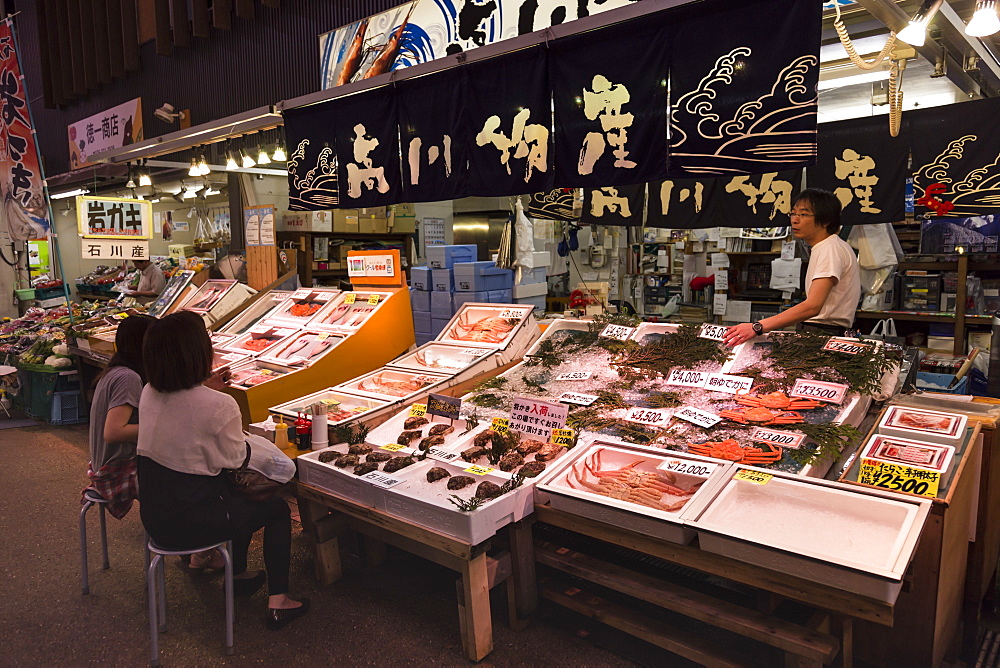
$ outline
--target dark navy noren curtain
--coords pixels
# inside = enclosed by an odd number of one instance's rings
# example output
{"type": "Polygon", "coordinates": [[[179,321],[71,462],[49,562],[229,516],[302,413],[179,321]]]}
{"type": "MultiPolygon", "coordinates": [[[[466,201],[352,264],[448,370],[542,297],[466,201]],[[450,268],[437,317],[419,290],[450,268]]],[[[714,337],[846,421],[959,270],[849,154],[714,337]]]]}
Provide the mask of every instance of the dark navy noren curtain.
{"type": "Polygon", "coordinates": [[[329,108],[329,121],[334,127],[338,165],[337,173],[341,208],[377,207],[404,201],[401,178],[396,93],[394,86],[388,86],[332,100],[323,104],[329,108]]]}
{"type": "Polygon", "coordinates": [[[587,225],[642,226],[646,186],[645,184],[622,186],[607,186],[599,189],[584,189],[583,208],[581,219],[581,223],[587,225]]]}
{"type": "Polygon", "coordinates": [[[289,210],[325,210],[339,207],[339,197],[336,169],[335,137],[328,111],[324,104],[320,104],[283,111],[285,139],[288,147],[289,157],[288,162],[289,210]]]}
{"type": "Polygon", "coordinates": [[[801,170],[790,170],[782,172],[735,176],[726,178],[667,180],[649,185],[647,226],[677,229],[694,229],[720,226],[745,228],[785,226],[789,224],[788,214],[801,182],[801,170]]]}

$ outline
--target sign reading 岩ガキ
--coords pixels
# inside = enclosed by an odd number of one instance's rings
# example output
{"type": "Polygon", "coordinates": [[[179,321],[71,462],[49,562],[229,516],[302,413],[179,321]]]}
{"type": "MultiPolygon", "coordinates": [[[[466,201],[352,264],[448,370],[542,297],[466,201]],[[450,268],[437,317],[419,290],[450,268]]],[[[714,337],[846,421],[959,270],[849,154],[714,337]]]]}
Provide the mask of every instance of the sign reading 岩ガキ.
{"type": "Polygon", "coordinates": [[[85,196],[76,198],[79,235],[85,239],[110,239],[147,240],[151,238],[152,205],[149,201],[123,198],[85,196]]]}

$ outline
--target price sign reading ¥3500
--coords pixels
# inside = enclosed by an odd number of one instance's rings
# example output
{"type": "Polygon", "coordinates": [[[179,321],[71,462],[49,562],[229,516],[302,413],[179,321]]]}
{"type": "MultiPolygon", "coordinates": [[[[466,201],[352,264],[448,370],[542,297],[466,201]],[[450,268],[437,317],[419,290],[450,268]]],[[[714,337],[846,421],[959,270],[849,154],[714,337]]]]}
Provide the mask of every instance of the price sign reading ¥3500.
{"type": "Polygon", "coordinates": [[[684,406],[674,412],[674,417],[682,419],[704,428],[709,428],[721,421],[721,417],[699,409],[688,406],[684,406]]]}
{"type": "Polygon", "coordinates": [[[838,405],[842,403],[849,388],[848,386],[843,384],[812,380],[807,380],[799,378],[794,385],[788,396],[795,397],[809,398],[838,405]]]}
{"type": "Polygon", "coordinates": [[[940,472],[917,468],[904,465],[864,458],[861,462],[858,481],[863,484],[871,485],[876,487],[928,497],[937,497],[941,476],[940,472]]]}
{"type": "Polygon", "coordinates": [[[600,334],[600,337],[611,338],[624,341],[628,339],[636,329],[631,327],[616,325],[607,325],[600,334]]]}
{"type": "Polygon", "coordinates": [[[629,421],[644,425],[653,426],[664,426],[670,417],[669,412],[665,410],[635,407],[630,409],[625,419],[629,421]]]}

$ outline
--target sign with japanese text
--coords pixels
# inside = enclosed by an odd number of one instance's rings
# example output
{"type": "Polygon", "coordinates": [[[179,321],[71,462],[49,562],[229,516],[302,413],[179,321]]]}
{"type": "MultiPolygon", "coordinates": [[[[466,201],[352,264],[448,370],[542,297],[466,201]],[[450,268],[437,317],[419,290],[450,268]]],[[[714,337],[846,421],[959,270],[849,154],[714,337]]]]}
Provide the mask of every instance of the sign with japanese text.
{"type": "Polygon", "coordinates": [[[804,434],[771,429],[760,427],[756,427],[751,433],[751,440],[756,441],[760,441],[777,445],[789,449],[799,449],[805,437],[804,434]]]}
{"type": "Polygon", "coordinates": [[[494,417],[491,424],[491,429],[499,433],[504,434],[509,431],[509,419],[501,417],[494,417]]]}
{"type": "Polygon", "coordinates": [[[710,374],[704,386],[706,390],[734,394],[748,391],[753,385],[754,379],[749,377],[743,377],[714,373],[710,374]]]}
{"type": "Polygon", "coordinates": [[[628,412],[624,419],[638,424],[650,426],[664,426],[670,418],[669,411],[658,409],[650,409],[639,407],[632,407],[628,412]]]}
{"type": "Polygon", "coordinates": [[[577,372],[569,372],[560,374],[554,379],[557,381],[577,381],[589,379],[593,373],[589,371],[579,371],[577,372]]]}
{"type": "Polygon", "coordinates": [[[716,467],[712,465],[696,462],[678,459],[675,458],[666,460],[656,468],[663,470],[699,477],[707,477],[716,467]]]}
{"type": "Polygon", "coordinates": [[[814,399],[825,402],[839,405],[844,399],[849,389],[847,385],[822,381],[808,380],[799,378],[795,383],[788,396],[814,399]]]}
{"type": "MultiPolygon", "coordinates": [[[[728,326],[710,324],[706,323],[701,325],[698,337],[701,338],[717,341],[722,341],[728,329],[728,326]]],[[[715,276],[719,276],[718,272],[715,276]]]]}
{"type": "Polygon", "coordinates": [[[476,465],[473,465],[463,470],[463,472],[470,473],[477,475],[487,475],[493,472],[494,470],[493,468],[476,465]]]}
{"type": "Polygon", "coordinates": [[[70,165],[71,171],[94,163],[93,156],[103,151],[120,148],[143,140],[143,130],[141,106],[141,98],[137,98],[78,121],[68,126],[70,165]]]}
{"type": "Polygon", "coordinates": [[[152,224],[152,205],[149,201],[121,198],[81,196],[76,199],[79,235],[85,239],[128,239],[133,240],[150,239],[152,224]]]}
{"type": "Polygon", "coordinates": [[[386,488],[390,488],[403,482],[402,479],[397,479],[378,471],[372,471],[360,477],[361,479],[373,484],[386,488]]]}
{"type": "Polygon", "coordinates": [[[612,338],[624,341],[628,339],[636,329],[636,328],[618,325],[612,325],[608,324],[602,331],[599,336],[607,338],[612,338]]]}
{"type": "Polygon", "coordinates": [[[81,239],[82,259],[97,260],[125,261],[138,260],[149,260],[149,240],[85,239],[81,239]]]}
{"type": "Polygon", "coordinates": [[[565,392],[559,397],[559,401],[565,403],[570,403],[584,406],[588,406],[595,402],[599,397],[595,395],[591,395],[572,392],[565,392]]]}
{"type": "Polygon", "coordinates": [[[719,416],[690,406],[680,407],[674,414],[674,417],[682,419],[704,428],[710,428],[722,420],[719,416]]]}
{"type": "Polygon", "coordinates": [[[862,484],[933,498],[937,496],[941,477],[940,472],[866,458],[861,461],[858,481],[862,484]]]}
{"type": "Polygon", "coordinates": [[[0,154],[0,195],[5,204],[6,222],[12,241],[46,238],[52,228],[48,219],[42,175],[23,79],[15,49],[12,21],[0,23],[0,126],[0,145],[4,146],[0,154]]]}
{"type": "Polygon", "coordinates": [[[427,414],[434,415],[451,419],[459,419],[462,401],[459,398],[432,393],[428,395],[427,406],[427,414]]]}
{"type": "Polygon", "coordinates": [[[259,207],[244,209],[245,233],[246,246],[275,246],[274,223],[275,210],[273,204],[259,207]]]}
{"type": "Polygon", "coordinates": [[[351,256],[348,259],[348,275],[351,277],[395,277],[396,265],[394,256],[390,254],[383,255],[375,255],[351,256]]]}
{"type": "Polygon", "coordinates": [[[568,408],[563,405],[530,398],[517,396],[513,400],[509,429],[513,431],[519,432],[537,437],[543,437],[547,440],[554,429],[564,428],[568,413],[568,408]]]}
{"type": "Polygon", "coordinates": [[[734,479],[745,481],[760,485],[765,485],[772,479],[773,475],[765,472],[741,469],[734,475],[734,479]]]}
{"type": "Polygon", "coordinates": [[[843,353],[851,355],[857,355],[866,352],[871,349],[871,344],[861,342],[855,340],[836,337],[832,337],[823,345],[822,350],[843,353]]]}
{"type": "Polygon", "coordinates": [[[572,429],[554,429],[550,437],[550,442],[567,447],[571,447],[574,443],[575,431],[572,429]]]}
{"type": "Polygon", "coordinates": [[[410,408],[408,415],[411,417],[422,417],[426,414],[427,408],[426,404],[413,404],[410,408]]]}
{"type": "Polygon", "coordinates": [[[673,369],[664,381],[666,384],[673,385],[699,388],[704,386],[710,375],[708,372],[695,371],[686,369],[673,369]]]}

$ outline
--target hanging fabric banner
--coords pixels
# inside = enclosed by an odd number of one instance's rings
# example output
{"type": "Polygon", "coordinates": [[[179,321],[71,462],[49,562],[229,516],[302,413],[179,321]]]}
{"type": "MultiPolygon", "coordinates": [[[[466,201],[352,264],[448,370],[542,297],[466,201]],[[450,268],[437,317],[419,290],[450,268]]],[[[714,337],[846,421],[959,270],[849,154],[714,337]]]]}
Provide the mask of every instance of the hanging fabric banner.
{"type": "Polygon", "coordinates": [[[945,217],[962,218],[1000,214],[1000,143],[996,131],[997,120],[1000,116],[1000,99],[987,99],[907,112],[903,117],[911,122],[913,181],[916,216],[930,218],[945,217]]]}
{"type": "Polygon", "coordinates": [[[553,187],[551,98],[548,80],[547,50],[541,45],[464,66],[467,115],[469,158],[468,194],[478,196],[501,196],[525,194],[549,190],[553,187]]]}
{"type": "Polygon", "coordinates": [[[816,162],[817,84],[818,80],[822,3],[796,0],[708,0],[676,9],[671,14],[671,141],[669,175],[680,179],[749,174],[808,166],[816,162]]]}
{"type": "Polygon", "coordinates": [[[290,151],[287,163],[289,194],[289,210],[321,210],[337,208],[339,204],[336,155],[334,149],[335,139],[331,113],[326,103],[283,111],[285,138],[290,151]]]}
{"type": "Polygon", "coordinates": [[[669,64],[669,35],[666,11],[557,40],[551,45],[549,58],[555,115],[555,178],[558,185],[566,187],[597,187],[634,184],[665,178],[667,174],[667,80],[669,64]]]}
{"type": "Polygon", "coordinates": [[[817,164],[807,170],[807,182],[809,186],[834,191],[843,206],[841,221],[844,226],[902,221],[905,217],[905,187],[909,149],[908,114],[904,114],[899,137],[890,137],[885,116],[854,119],[820,125],[818,142],[819,152],[817,164]]]}
{"type": "Polygon", "coordinates": [[[340,208],[378,207],[404,201],[402,190],[396,96],[395,87],[390,85],[327,102],[335,134],[340,208]]]}
{"type": "Polygon", "coordinates": [[[763,228],[788,225],[792,199],[801,180],[801,170],[698,180],[669,180],[650,184],[646,226],[673,229],[693,229],[715,227],[763,228]]]}
{"type": "Polygon", "coordinates": [[[41,169],[21,73],[16,52],[11,22],[7,20],[0,23],[0,85],[2,89],[2,113],[0,117],[0,141],[4,149],[0,153],[0,193],[2,197],[6,223],[11,240],[46,239],[50,230],[41,169]]]}
{"type": "Polygon", "coordinates": [[[568,221],[577,219],[579,215],[574,215],[576,190],[571,188],[558,188],[547,192],[531,194],[526,210],[527,215],[533,218],[568,221]]]}
{"type": "Polygon", "coordinates": [[[642,226],[643,212],[646,188],[645,184],[629,186],[614,186],[584,190],[584,197],[581,224],[588,225],[642,226]]]}
{"type": "Polygon", "coordinates": [[[399,108],[399,125],[402,153],[403,196],[405,202],[444,201],[463,197],[468,168],[468,133],[463,126],[466,96],[462,90],[463,74],[456,68],[420,78],[400,81],[397,85],[397,97],[399,108]]]}

